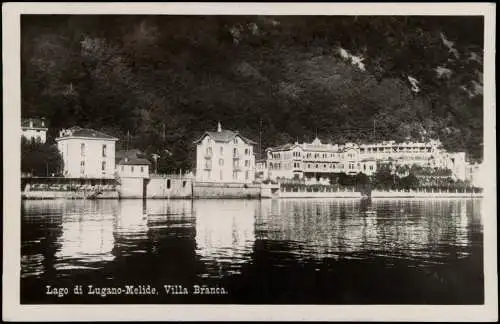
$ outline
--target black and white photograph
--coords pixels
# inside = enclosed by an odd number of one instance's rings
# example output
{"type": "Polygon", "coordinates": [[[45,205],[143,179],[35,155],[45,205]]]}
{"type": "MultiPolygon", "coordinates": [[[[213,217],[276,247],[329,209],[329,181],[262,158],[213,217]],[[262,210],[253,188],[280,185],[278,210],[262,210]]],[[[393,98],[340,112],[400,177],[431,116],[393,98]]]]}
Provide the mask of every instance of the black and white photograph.
{"type": "MultiPolygon", "coordinates": [[[[281,4],[259,11],[265,4],[243,7],[207,4],[195,12],[195,4],[179,4],[170,13],[167,4],[136,5],[121,3],[125,11],[93,3],[93,11],[67,4],[65,10],[21,10],[17,8],[14,27],[7,32],[4,19],[3,37],[18,34],[16,41],[4,48],[4,156],[12,160],[4,163],[4,298],[14,286],[17,315],[24,309],[47,309],[49,320],[62,307],[95,306],[94,318],[117,305],[116,318],[125,319],[128,305],[135,306],[135,320],[148,319],[148,306],[190,305],[189,312],[195,312],[197,306],[266,306],[277,311],[282,307],[321,307],[358,305],[350,311],[354,319],[384,319],[362,310],[366,307],[402,305],[406,307],[473,306],[481,310],[461,318],[498,320],[496,253],[496,166],[494,76],[494,4],[483,4],[479,10],[438,10],[429,3],[414,4],[416,13],[360,9],[314,4],[315,12],[281,4]],[[12,76],[6,77],[6,59],[12,76]]],[[[420,320],[417,308],[403,319],[420,320]]],[[[80,320],[68,311],[58,319],[80,320]]],[[[256,319],[271,319],[263,309],[256,319]]]]}

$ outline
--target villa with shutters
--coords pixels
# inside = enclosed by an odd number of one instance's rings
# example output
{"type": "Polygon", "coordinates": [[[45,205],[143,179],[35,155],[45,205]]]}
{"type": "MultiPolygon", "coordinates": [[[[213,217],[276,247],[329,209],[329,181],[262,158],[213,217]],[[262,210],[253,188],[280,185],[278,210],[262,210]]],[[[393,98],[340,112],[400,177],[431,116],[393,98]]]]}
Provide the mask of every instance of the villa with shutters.
{"type": "Polygon", "coordinates": [[[223,129],[219,121],[217,131],[206,131],[199,139],[194,142],[196,145],[196,181],[200,182],[223,183],[252,183],[255,179],[255,160],[253,146],[257,143],[234,131],[223,129]]]}
{"type": "Polygon", "coordinates": [[[76,178],[110,179],[115,177],[115,143],[118,139],[109,135],[90,129],[78,127],[71,127],[73,128],[60,130],[59,137],[56,138],[57,146],[63,158],[64,166],[63,173],[66,178],[76,178]]]}

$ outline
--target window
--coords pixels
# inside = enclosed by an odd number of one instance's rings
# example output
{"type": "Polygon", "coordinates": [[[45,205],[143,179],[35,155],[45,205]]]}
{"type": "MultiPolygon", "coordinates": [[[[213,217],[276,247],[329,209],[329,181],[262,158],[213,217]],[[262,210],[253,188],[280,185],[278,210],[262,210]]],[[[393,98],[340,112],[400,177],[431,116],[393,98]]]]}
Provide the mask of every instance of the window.
{"type": "Polygon", "coordinates": [[[224,160],[223,159],[219,159],[219,166],[223,166],[224,164],[224,160]]]}
{"type": "Polygon", "coordinates": [[[245,160],[245,167],[248,167],[249,165],[249,160],[245,160]]]}
{"type": "Polygon", "coordinates": [[[315,168],[319,168],[319,165],[317,164],[316,163],[315,168]]]}
{"type": "Polygon", "coordinates": [[[81,156],[85,156],[85,143],[81,143],[81,156]]]}
{"type": "Polygon", "coordinates": [[[237,138],[234,138],[233,142],[235,145],[239,143],[238,142],[237,138]]]}
{"type": "Polygon", "coordinates": [[[140,172],[143,173],[144,172],[144,168],[142,165],[140,168],[140,172]]]}
{"type": "Polygon", "coordinates": [[[238,172],[234,171],[233,172],[233,180],[238,180],[238,172]]]}
{"type": "Polygon", "coordinates": [[[245,155],[249,155],[249,149],[247,149],[249,148],[245,149],[245,155]]]}
{"type": "Polygon", "coordinates": [[[167,189],[170,189],[171,187],[171,180],[169,179],[167,179],[167,189]]]}
{"type": "Polygon", "coordinates": [[[206,160],[205,163],[205,168],[207,169],[211,169],[212,165],[212,161],[210,160],[206,160]]]}
{"type": "Polygon", "coordinates": [[[207,147],[206,152],[207,155],[210,156],[212,155],[212,147],[207,147]]]}
{"type": "Polygon", "coordinates": [[[106,144],[103,144],[102,149],[102,157],[106,157],[106,144]]]}
{"type": "Polygon", "coordinates": [[[186,181],[183,181],[182,184],[183,187],[185,187],[187,183],[186,181]]]}
{"type": "Polygon", "coordinates": [[[121,169],[122,173],[124,170],[124,166],[122,164],[121,169]]]}
{"type": "Polygon", "coordinates": [[[249,178],[249,171],[247,171],[249,170],[245,171],[245,179],[248,180],[249,178]]]}
{"type": "Polygon", "coordinates": [[[102,171],[105,171],[106,169],[106,162],[104,161],[102,161],[102,171]]]}
{"type": "Polygon", "coordinates": [[[80,164],[81,167],[84,167],[85,165],[85,161],[82,160],[80,164]]]}
{"type": "Polygon", "coordinates": [[[236,153],[238,153],[236,148],[234,148],[233,151],[233,156],[236,157],[237,157],[238,154],[236,153]]]}
{"type": "Polygon", "coordinates": [[[134,166],[131,166],[131,171],[133,174],[134,170],[134,166]]]}
{"type": "Polygon", "coordinates": [[[220,155],[223,155],[223,148],[221,145],[220,150],[220,155]]]}

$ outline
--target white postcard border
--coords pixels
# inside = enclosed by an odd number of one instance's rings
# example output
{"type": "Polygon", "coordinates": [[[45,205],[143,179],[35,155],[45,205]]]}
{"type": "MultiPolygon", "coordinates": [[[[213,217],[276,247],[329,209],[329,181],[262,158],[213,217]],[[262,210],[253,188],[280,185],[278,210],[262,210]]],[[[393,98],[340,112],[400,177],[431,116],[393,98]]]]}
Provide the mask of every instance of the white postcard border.
{"type": "Polygon", "coordinates": [[[275,320],[418,321],[498,321],[496,204],[496,134],[495,61],[495,3],[405,3],[401,4],[377,3],[340,3],[336,4],[316,3],[307,4],[301,3],[128,3],[4,3],[2,7],[3,25],[3,138],[4,206],[3,213],[4,237],[3,248],[4,262],[2,283],[3,321],[31,321],[132,320],[136,321],[151,320],[275,320]],[[29,305],[20,305],[20,212],[21,208],[20,173],[20,14],[156,14],[249,15],[253,14],[270,15],[483,15],[485,20],[484,79],[484,164],[490,175],[483,200],[485,306],[374,305],[323,306],[313,305],[29,305]]]}

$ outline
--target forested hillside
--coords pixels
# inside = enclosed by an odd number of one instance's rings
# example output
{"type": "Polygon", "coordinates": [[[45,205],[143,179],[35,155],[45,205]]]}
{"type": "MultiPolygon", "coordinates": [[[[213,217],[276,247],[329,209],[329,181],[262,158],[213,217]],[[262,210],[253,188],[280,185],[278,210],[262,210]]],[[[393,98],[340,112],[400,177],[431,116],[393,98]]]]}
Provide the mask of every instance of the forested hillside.
{"type": "Polygon", "coordinates": [[[449,150],[466,150],[472,159],[482,159],[483,96],[482,92],[483,22],[482,17],[414,17],[318,16],[312,17],[268,16],[22,16],[22,117],[46,117],[53,137],[60,128],[76,125],[98,129],[121,138],[120,145],[161,153],[161,169],[190,169],[194,160],[194,140],[205,130],[215,129],[219,119],[224,128],[238,130],[244,135],[257,141],[262,124],[262,148],[292,141],[311,141],[316,134],[323,140],[332,142],[439,138],[449,150]],[[166,148],[173,154],[162,154],[166,148]]]}

